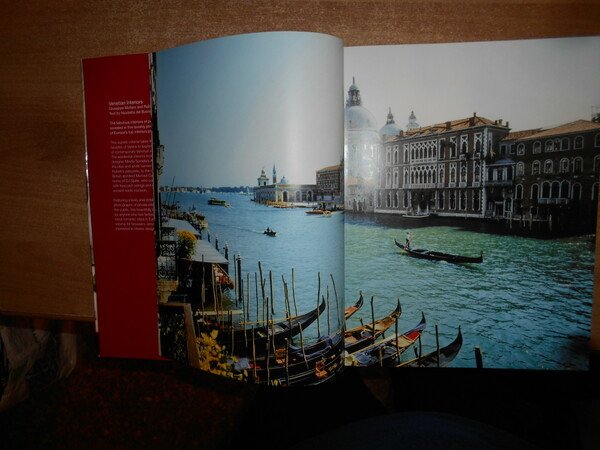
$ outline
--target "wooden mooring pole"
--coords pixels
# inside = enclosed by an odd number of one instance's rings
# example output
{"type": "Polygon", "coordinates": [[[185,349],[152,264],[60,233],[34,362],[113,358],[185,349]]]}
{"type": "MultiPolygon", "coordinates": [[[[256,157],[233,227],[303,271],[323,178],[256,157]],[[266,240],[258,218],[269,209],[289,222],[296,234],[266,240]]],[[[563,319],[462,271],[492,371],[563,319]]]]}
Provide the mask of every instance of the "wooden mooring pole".
{"type": "Polygon", "coordinates": [[[438,325],[436,322],[435,327],[436,346],[437,360],[437,366],[439,369],[440,365],[440,353],[439,338],[438,329],[438,325]]]}
{"type": "Polygon", "coordinates": [[[238,298],[239,302],[243,302],[243,291],[242,282],[243,278],[241,270],[241,260],[242,262],[241,254],[238,253],[237,262],[238,287],[238,298]]]}
{"type": "Polygon", "coordinates": [[[476,346],[474,350],[475,354],[476,363],[476,367],[479,369],[482,369],[483,367],[482,353],[480,347],[478,346],[476,346]]]}

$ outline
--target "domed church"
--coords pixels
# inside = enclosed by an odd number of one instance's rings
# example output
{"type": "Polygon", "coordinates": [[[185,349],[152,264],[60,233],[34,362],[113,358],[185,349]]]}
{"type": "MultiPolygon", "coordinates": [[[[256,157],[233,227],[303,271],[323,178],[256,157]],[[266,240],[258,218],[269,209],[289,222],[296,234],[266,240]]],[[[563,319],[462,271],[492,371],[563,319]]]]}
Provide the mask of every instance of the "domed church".
{"type": "Polygon", "coordinates": [[[375,118],[370,111],[363,107],[359,88],[354,79],[349,89],[344,112],[344,140],[345,178],[346,182],[345,191],[345,208],[350,211],[363,212],[374,212],[374,192],[377,173],[377,158],[381,145],[381,140],[375,118]]]}

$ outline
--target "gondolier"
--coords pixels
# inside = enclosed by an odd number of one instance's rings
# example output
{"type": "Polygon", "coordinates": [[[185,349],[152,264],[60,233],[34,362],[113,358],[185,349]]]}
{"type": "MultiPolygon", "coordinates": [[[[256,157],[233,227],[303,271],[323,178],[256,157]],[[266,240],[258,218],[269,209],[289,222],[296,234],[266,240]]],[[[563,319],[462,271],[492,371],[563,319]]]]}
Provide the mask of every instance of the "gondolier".
{"type": "Polygon", "coordinates": [[[410,231],[407,231],[406,236],[406,248],[408,249],[410,248],[411,238],[410,231]]]}

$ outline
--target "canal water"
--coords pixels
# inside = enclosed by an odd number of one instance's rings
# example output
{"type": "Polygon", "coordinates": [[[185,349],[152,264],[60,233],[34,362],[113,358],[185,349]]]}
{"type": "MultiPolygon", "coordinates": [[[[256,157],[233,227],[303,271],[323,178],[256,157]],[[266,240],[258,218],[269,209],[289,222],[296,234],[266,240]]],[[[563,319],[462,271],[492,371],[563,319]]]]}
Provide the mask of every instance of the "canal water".
{"type": "MultiPolygon", "coordinates": [[[[464,339],[463,347],[452,367],[475,367],[474,347],[481,347],[484,366],[490,368],[563,369],[587,369],[593,283],[594,239],[590,236],[545,240],[498,233],[498,229],[479,223],[433,219],[405,219],[394,216],[368,216],[337,213],[329,217],[307,215],[304,208],[276,209],[253,203],[250,195],[177,193],[175,199],[184,211],[194,206],[206,215],[212,238],[218,236],[220,248],[227,242],[231,254],[241,254],[243,279],[250,272],[254,292],[254,275],[261,260],[269,289],[268,270],[272,270],[275,293],[276,317],[283,317],[285,310],[282,274],[291,288],[291,269],[295,270],[296,298],[299,314],[314,309],[317,302],[317,273],[321,274],[321,294],[326,295],[327,285],[330,291],[330,327],[333,332],[339,325],[330,273],[335,280],[340,312],[344,309],[342,303],[353,304],[362,290],[366,305],[349,320],[348,328],[371,321],[370,298],[374,298],[375,317],[379,318],[393,310],[399,298],[403,309],[399,322],[400,333],[418,324],[422,311],[427,319],[427,329],[422,338],[423,353],[435,350],[434,324],[438,324],[440,345],[444,346],[455,338],[459,325],[464,339]],[[400,253],[393,240],[404,242],[407,229],[411,232],[413,247],[474,256],[484,253],[484,263],[459,265],[411,258],[400,253]],[[231,203],[231,209],[206,203],[212,195],[231,203]],[[268,226],[278,232],[272,239],[262,233],[268,226]]],[[[315,338],[317,333],[314,325],[307,330],[307,339],[315,338]]],[[[321,335],[326,332],[327,316],[321,315],[321,335]]],[[[256,317],[254,294],[251,301],[251,320],[256,317]]]]}
{"type": "MultiPolygon", "coordinates": [[[[452,367],[475,367],[474,348],[478,345],[482,349],[484,368],[586,369],[588,365],[587,347],[590,334],[594,259],[594,238],[589,236],[546,240],[489,233],[481,222],[468,227],[466,220],[450,222],[438,219],[410,219],[346,214],[345,235],[346,242],[345,265],[347,294],[361,290],[368,296],[373,296],[377,316],[391,310],[399,297],[403,308],[399,329],[408,329],[419,321],[421,311],[425,313],[428,331],[422,337],[423,353],[435,350],[434,325],[438,324],[440,345],[444,346],[453,340],[460,325],[464,340],[462,349],[452,367]],[[423,248],[456,254],[476,256],[483,250],[484,263],[460,265],[412,258],[401,253],[394,243],[394,238],[404,244],[406,232],[410,230],[413,248],[423,248]]],[[[362,318],[369,321],[370,311],[363,307],[362,318]]]]}
{"type": "MultiPolygon", "coordinates": [[[[321,280],[321,296],[326,298],[328,287],[330,299],[329,326],[331,334],[341,327],[344,303],[343,245],[344,218],[342,213],[335,213],[329,217],[305,214],[309,209],[301,208],[279,209],[251,202],[252,196],[229,193],[198,194],[194,193],[176,193],[175,198],[183,211],[193,207],[206,215],[213,245],[217,236],[220,249],[227,243],[231,262],[233,253],[242,257],[242,272],[245,284],[249,272],[251,280],[250,320],[256,320],[256,308],[254,274],[258,272],[258,261],[262,264],[263,275],[266,279],[266,296],[270,290],[269,270],[272,274],[275,303],[275,318],[285,317],[285,297],[282,280],[283,275],[288,286],[291,307],[293,312],[292,267],[294,271],[296,302],[299,315],[317,308],[318,281],[319,273],[321,280]],[[211,197],[226,200],[232,207],[207,205],[211,197]],[[277,232],[276,237],[269,237],[263,233],[268,226],[277,232]],[[338,297],[336,313],[335,291],[338,297]],[[331,277],[335,282],[335,289],[331,277]]],[[[327,311],[321,314],[319,326],[322,335],[327,333],[327,311]]],[[[310,340],[318,335],[316,323],[306,330],[305,337],[310,340]]],[[[230,262],[230,276],[234,276],[234,267],[230,262]]],[[[262,305],[259,309],[259,318],[262,318],[262,305]]],[[[206,239],[206,230],[202,233],[206,239]]]]}

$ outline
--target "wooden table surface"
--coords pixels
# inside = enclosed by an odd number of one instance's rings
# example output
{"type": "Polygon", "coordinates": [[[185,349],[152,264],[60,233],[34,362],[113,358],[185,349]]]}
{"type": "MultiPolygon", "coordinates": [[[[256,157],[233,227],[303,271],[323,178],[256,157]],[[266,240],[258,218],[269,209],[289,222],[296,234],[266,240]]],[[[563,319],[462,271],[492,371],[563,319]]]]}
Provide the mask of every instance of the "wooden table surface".
{"type": "Polygon", "coordinates": [[[600,35],[600,3],[596,1],[506,1],[490,3],[475,1],[432,2],[348,1],[258,1],[158,2],[152,7],[145,1],[63,2],[4,2],[0,22],[0,215],[0,313],[92,321],[94,312],[86,190],[82,92],[80,62],[82,57],[148,52],[209,38],[248,32],[283,30],[315,31],[337,35],[349,46],[362,45],[491,40],[590,35],[600,35]]]}

